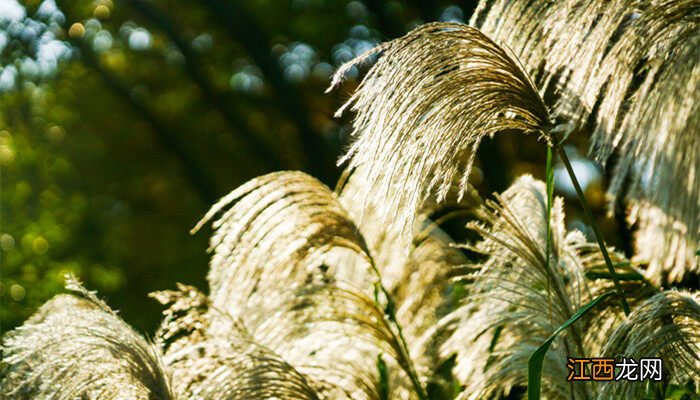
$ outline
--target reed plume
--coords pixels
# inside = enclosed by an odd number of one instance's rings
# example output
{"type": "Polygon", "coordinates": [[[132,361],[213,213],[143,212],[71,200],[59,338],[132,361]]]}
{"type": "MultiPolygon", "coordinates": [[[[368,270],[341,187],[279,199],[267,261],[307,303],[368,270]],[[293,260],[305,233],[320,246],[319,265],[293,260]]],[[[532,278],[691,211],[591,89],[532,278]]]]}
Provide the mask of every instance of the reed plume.
{"type": "Polygon", "coordinates": [[[410,238],[416,223],[416,216],[428,199],[439,202],[445,199],[454,181],[458,179],[460,192],[465,192],[476,150],[483,139],[505,131],[532,132],[543,135],[549,131],[550,120],[545,106],[527,75],[508,53],[476,29],[461,24],[445,23],[431,23],[420,26],[403,37],[381,45],[341,67],[334,77],[331,87],[338,85],[347,70],[376,53],[380,58],[371,68],[352,97],[337,113],[349,108],[355,112],[352,135],[354,142],[341,162],[347,161],[350,169],[365,167],[367,174],[361,197],[370,202],[373,197],[384,205],[379,214],[383,223],[394,225],[404,238],[410,238]]]}
{"type": "Polygon", "coordinates": [[[178,291],[164,291],[153,293],[152,297],[169,306],[164,312],[165,317],[156,335],[157,343],[162,353],[163,361],[172,370],[173,389],[182,399],[263,399],[274,398],[316,400],[320,397],[307,378],[281,359],[278,355],[255,342],[245,329],[242,323],[211,308],[208,298],[194,287],[178,284],[178,291]],[[221,322],[218,330],[210,329],[213,317],[221,322]]]}
{"type": "Polygon", "coordinates": [[[632,314],[609,334],[609,339],[603,349],[603,354],[618,358],[627,357],[640,362],[642,358],[660,357],[663,361],[662,384],[651,381],[637,382],[611,382],[603,386],[599,398],[640,398],[654,385],[667,385],[671,383],[683,385],[690,381],[697,388],[700,383],[700,307],[698,295],[674,290],[669,290],[651,297],[638,306],[632,314]]]}
{"type": "MultiPolygon", "coordinates": [[[[396,328],[384,313],[383,307],[392,300],[376,288],[381,287],[376,267],[364,240],[333,192],[314,178],[300,172],[281,172],[257,178],[237,189],[214,206],[203,221],[207,221],[217,214],[222,214],[214,224],[216,230],[212,238],[213,258],[209,276],[211,306],[239,319],[254,340],[274,352],[313,382],[324,383],[317,389],[326,398],[377,398],[377,370],[365,367],[374,364],[380,354],[386,355],[388,363],[395,366],[392,387],[405,392],[402,397],[412,397],[406,374],[415,375],[412,362],[396,328]]],[[[218,318],[211,318],[211,329],[220,331],[218,318]]]]}
{"type": "MultiPolygon", "coordinates": [[[[467,386],[462,397],[475,399],[508,394],[513,387],[526,385],[527,379],[527,360],[535,349],[555,330],[591,299],[591,288],[585,278],[584,269],[576,247],[585,241],[579,232],[566,232],[563,222],[563,206],[560,198],[553,205],[551,220],[551,258],[547,258],[546,194],[544,184],[526,176],[518,179],[515,184],[500,196],[497,202],[488,201],[482,212],[482,222],[469,225],[484,238],[470,248],[487,257],[473,277],[469,295],[461,308],[457,309],[442,322],[452,333],[441,350],[444,357],[457,354],[455,374],[467,386]]],[[[546,397],[567,397],[572,389],[566,380],[566,367],[567,356],[587,353],[584,344],[582,326],[576,324],[568,335],[557,340],[548,354],[545,364],[544,384],[546,397]]],[[[590,389],[584,385],[577,385],[574,389],[578,398],[588,398],[590,389]]]]}
{"type": "Polygon", "coordinates": [[[698,63],[700,43],[700,8],[695,0],[673,1],[623,0],[603,1],[508,1],[481,2],[471,22],[498,43],[509,46],[523,63],[546,98],[555,118],[570,125],[570,131],[591,130],[591,151],[599,161],[605,162],[615,154],[618,158],[609,190],[612,208],[615,199],[622,194],[630,204],[629,223],[639,225],[636,237],[637,259],[651,264],[646,275],[655,282],[681,280],[687,271],[697,271],[697,245],[700,241],[700,180],[697,175],[700,165],[700,112],[696,94],[700,89],[700,67],[698,63]]]}
{"type": "Polygon", "coordinates": [[[168,376],[153,346],[128,326],[103,302],[73,279],[69,277],[66,287],[75,294],[69,295],[59,295],[42,306],[25,324],[13,331],[7,333],[3,339],[2,360],[7,366],[0,383],[0,397],[10,399],[123,399],[164,400],[173,399],[168,376]]]}

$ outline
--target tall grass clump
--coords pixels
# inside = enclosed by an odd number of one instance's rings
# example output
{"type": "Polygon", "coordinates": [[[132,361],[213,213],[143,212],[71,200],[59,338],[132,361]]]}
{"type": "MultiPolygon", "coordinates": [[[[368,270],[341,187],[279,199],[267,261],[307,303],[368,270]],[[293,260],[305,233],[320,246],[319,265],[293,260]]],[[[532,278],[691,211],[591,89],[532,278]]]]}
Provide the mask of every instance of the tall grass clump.
{"type": "Polygon", "coordinates": [[[362,83],[341,110],[354,113],[352,145],[340,162],[346,169],[335,191],[303,172],[282,171],[255,178],[218,201],[194,230],[210,223],[213,230],[207,291],[180,284],[177,289],[152,294],[168,308],[152,342],[138,335],[93,294],[69,279],[68,286],[76,295],[60,295],[46,304],[23,326],[3,337],[0,393],[7,398],[354,399],[611,398],[697,398],[700,385],[700,299],[697,292],[667,288],[697,271],[698,223],[700,212],[700,130],[697,95],[700,84],[700,7],[696,1],[583,1],[497,0],[480,4],[470,25],[443,23],[423,24],[401,38],[383,44],[338,69],[331,86],[340,86],[344,73],[355,64],[371,64],[362,83]],[[570,136],[590,134],[592,155],[602,162],[613,158],[610,204],[624,203],[628,221],[636,230],[636,251],[632,260],[605,244],[562,145],[570,136]],[[482,200],[468,183],[477,150],[483,140],[502,134],[533,134],[548,148],[545,182],[525,174],[491,199],[482,200]],[[662,357],[665,370],[661,381],[568,382],[567,360],[572,357],[662,357]],[[554,195],[553,157],[558,154],[573,182],[596,241],[567,226],[563,199],[554,195]],[[468,215],[469,242],[456,244],[441,224],[456,215],[468,215]]]}

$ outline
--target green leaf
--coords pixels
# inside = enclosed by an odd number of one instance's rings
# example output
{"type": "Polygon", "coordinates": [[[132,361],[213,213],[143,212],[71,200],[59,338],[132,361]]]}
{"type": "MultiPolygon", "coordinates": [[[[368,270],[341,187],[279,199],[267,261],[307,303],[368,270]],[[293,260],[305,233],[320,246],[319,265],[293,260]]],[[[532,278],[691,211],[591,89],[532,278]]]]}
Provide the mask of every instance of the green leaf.
{"type": "Polygon", "coordinates": [[[530,357],[528,363],[528,400],[540,400],[542,370],[545,356],[551,344],[559,333],[563,331],[579,319],[603,300],[615,292],[608,292],[591,301],[583,307],[570,318],[554,332],[550,336],[530,357]]]}
{"type": "MultiPolygon", "coordinates": [[[[635,281],[646,282],[646,278],[642,275],[636,272],[628,272],[626,273],[616,273],[616,277],[621,281],[635,281]]],[[[593,280],[602,279],[611,280],[612,276],[607,271],[603,272],[589,271],[585,273],[586,278],[593,280]]]]}
{"type": "Polygon", "coordinates": [[[377,367],[379,378],[379,400],[389,400],[389,376],[388,367],[386,363],[383,359],[382,354],[379,354],[377,358],[377,367]]]}

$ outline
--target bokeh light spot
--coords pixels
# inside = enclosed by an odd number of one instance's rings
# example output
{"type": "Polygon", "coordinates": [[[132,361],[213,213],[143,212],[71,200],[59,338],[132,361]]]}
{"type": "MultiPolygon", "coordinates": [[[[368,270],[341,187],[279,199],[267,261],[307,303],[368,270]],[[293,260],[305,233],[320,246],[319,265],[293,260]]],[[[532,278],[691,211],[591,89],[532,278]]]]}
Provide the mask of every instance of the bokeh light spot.
{"type": "Polygon", "coordinates": [[[107,6],[103,5],[99,5],[94,9],[93,16],[99,19],[104,20],[108,19],[110,16],[110,10],[107,6]]]}
{"type": "Polygon", "coordinates": [[[32,247],[33,251],[37,254],[45,254],[48,250],[49,249],[49,245],[48,241],[44,238],[40,236],[39,235],[32,243],[32,247]]]}
{"type": "Polygon", "coordinates": [[[10,288],[10,295],[12,299],[18,302],[24,299],[26,294],[25,288],[18,284],[13,284],[10,288]]]}
{"type": "Polygon", "coordinates": [[[71,38],[81,38],[85,33],[85,27],[80,23],[74,23],[70,28],[68,33],[71,38]]]}
{"type": "Polygon", "coordinates": [[[4,251],[8,251],[14,248],[15,242],[15,241],[12,235],[6,233],[1,235],[0,236],[0,248],[4,251]]]}

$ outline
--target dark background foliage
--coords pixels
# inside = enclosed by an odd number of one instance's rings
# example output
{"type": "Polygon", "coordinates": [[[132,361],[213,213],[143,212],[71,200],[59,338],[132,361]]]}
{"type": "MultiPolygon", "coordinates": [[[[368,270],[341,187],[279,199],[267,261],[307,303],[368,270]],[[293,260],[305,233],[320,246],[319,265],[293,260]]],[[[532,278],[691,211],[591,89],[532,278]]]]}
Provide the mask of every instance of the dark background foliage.
{"type": "MultiPolygon", "coordinates": [[[[476,3],[439,1],[217,0],[187,1],[163,0],[56,0],[4,0],[0,6],[0,110],[1,226],[0,326],[3,332],[20,324],[43,302],[62,290],[64,273],[73,272],[90,288],[98,291],[132,326],[150,333],[160,320],[161,307],[146,295],[151,291],[173,287],[177,281],[204,287],[208,266],[207,231],[191,236],[188,231],[218,198],[254,176],[282,168],[308,171],[332,187],[341,171],[334,164],[348,142],[350,117],[333,118],[333,114],[362,76],[362,69],[352,69],[342,90],[324,94],[332,72],[346,60],[425,21],[468,21],[476,3]]],[[[482,144],[473,182],[483,196],[502,190],[520,174],[544,175],[545,146],[533,137],[504,134],[482,144]]],[[[569,151],[608,241],[628,253],[631,235],[617,220],[605,218],[604,175],[599,167],[575,154],[586,154],[585,135],[574,135],[569,151]]],[[[584,230],[570,184],[558,166],[558,192],[569,197],[569,223],[584,230]]],[[[450,228],[458,240],[463,233],[457,222],[450,228]]]]}

